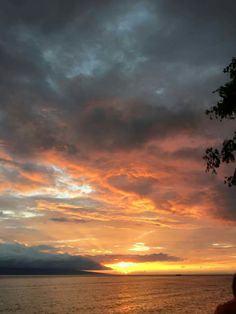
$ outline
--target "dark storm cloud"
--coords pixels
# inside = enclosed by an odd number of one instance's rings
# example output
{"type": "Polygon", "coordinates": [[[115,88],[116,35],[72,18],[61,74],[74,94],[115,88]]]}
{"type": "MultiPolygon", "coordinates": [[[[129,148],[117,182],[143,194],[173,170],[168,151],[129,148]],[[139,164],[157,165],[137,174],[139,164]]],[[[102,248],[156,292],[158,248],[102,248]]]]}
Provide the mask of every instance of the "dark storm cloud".
{"type": "MultiPolygon", "coordinates": [[[[232,39],[236,27],[234,14],[235,4],[234,0],[228,0],[224,2],[219,0],[197,1],[192,0],[176,1],[155,1],[156,13],[159,19],[159,34],[160,46],[155,40],[151,41],[144,46],[146,50],[154,56],[156,56],[157,46],[159,46],[160,55],[166,60],[183,62],[200,65],[202,64],[206,65],[213,64],[228,57],[229,52],[234,53],[235,45],[232,39]]],[[[151,38],[155,39],[155,35],[151,38]]]]}
{"type": "MultiPolygon", "coordinates": [[[[185,147],[183,147],[179,149],[170,154],[169,157],[178,159],[183,160],[190,160],[198,162],[201,162],[202,160],[203,151],[201,147],[193,148],[185,147]]],[[[168,157],[168,154],[167,155],[168,157]]]]}
{"type": "Polygon", "coordinates": [[[168,261],[173,262],[181,261],[182,259],[178,257],[169,255],[164,253],[155,253],[153,254],[140,255],[136,255],[126,254],[128,255],[122,254],[109,254],[101,255],[90,257],[99,262],[108,263],[117,263],[122,261],[125,262],[138,262],[136,263],[143,262],[164,262],[168,261]]]}
{"type": "Polygon", "coordinates": [[[38,4],[26,1],[1,1],[1,41],[0,45],[1,61],[1,137],[6,148],[14,154],[30,154],[52,149],[74,154],[84,149],[132,149],[154,138],[160,138],[187,130],[192,131],[198,129],[201,122],[199,114],[207,101],[211,90],[218,86],[220,71],[233,54],[235,23],[233,16],[235,5],[234,1],[198,3],[191,1],[137,1],[112,2],[100,1],[43,1],[38,4]],[[196,104],[200,109],[193,109],[196,104]]]}
{"type": "Polygon", "coordinates": [[[0,176],[1,194],[0,203],[1,209],[8,210],[20,213],[22,211],[35,208],[37,202],[32,199],[25,197],[24,198],[16,194],[18,193],[22,194],[35,192],[38,189],[43,189],[47,186],[55,186],[57,181],[57,173],[55,169],[51,166],[44,165],[35,163],[23,163],[12,160],[7,160],[2,158],[0,161],[0,176]]]}
{"type": "Polygon", "coordinates": [[[14,272],[43,273],[55,273],[59,274],[68,273],[75,273],[82,270],[101,270],[106,268],[97,262],[87,257],[75,255],[66,254],[62,254],[56,253],[55,248],[46,245],[34,246],[27,246],[22,244],[14,243],[0,243],[0,264],[1,274],[5,272],[11,275],[11,271],[14,272]]]}
{"type": "Polygon", "coordinates": [[[70,223],[86,223],[90,221],[86,220],[77,218],[73,218],[59,217],[54,217],[49,219],[54,222],[70,223]]]}
{"type": "MultiPolygon", "coordinates": [[[[30,158],[40,159],[40,154],[45,151],[55,150],[68,156],[75,155],[76,161],[89,160],[97,166],[96,152],[100,151],[109,153],[114,151],[125,152],[139,148],[151,141],[158,141],[182,135],[217,138],[222,135],[215,128],[211,128],[204,119],[204,110],[211,103],[215,103],[216,95],[211,94],[225,79],[222,74],[223,67],[227,65],[235,53],[235,43],[236,23],[235,16],[236,4],[234,0],[200,1],[190,0],[103,1],[45,0],[38,2],[27,0],[2,0],[0,5],[0,147],[13,157],[13,161],[2,160],[1,182],[18,183],[29,185],[33,182],[29,178],[31,173],[43,174],[52,184],[54,179],[54,170],[35,165],[30,158]],[[27,160],[21,165],[16,160],[22,156],[27,160]]],[[[207,197],[202,190],[181,201],[178,192],[171,191],[167,194],[156,191],[157,182],[142,178],[132,182],[124,178],[113,178],[108,182],[117,188],[130,191],[143,196],[148,196],[159,206],[165,209],[170,207],[169,201],[178,200],[182,205],[203,203],[207,197]]],[[[216,194],[210,194],[216,203],[213,213],[217,216],[227,220],[235,220],[235,210],[232,192],[219,190],[216,194]]],[[[18,201],[16,197],[10,198],[2,195],[3,209],[9,210],[14,209],[23,211],[24,206],[31,208],[39,199],[59,205],[60,201],[43,195],[18,201]]],[[[201,157],[200,149],[181,148],[166,157],[187,160],[194,160],[201,157]]],[[[200,186],[206,184],[202,175],[186,173],[186,182],[200,186]]],[[[89,199],[86,207],[96,208],[102,205],[89,199]]],[[[68,200],[68,204],[75,203],[79,206],[87,201],[68,200]]],[[[52,220],[63,221],[64,217],[56,215],[52,220]]],[[[160,147],[159,155],[165,156],[160,147]]]]}
{"type": "Polygon", "coordinates": [[[109,178],[109,183],[115,187],[119,189],[124,191],[133,192],[139,195],[144,196],[149,194],[154,191],[155,185],[156,184],[158,184],[158,180],[154,178],[150,177],[146,177],[130,178],[127,176],[114,176],[109,178]]]}
{"type": "Polygon", "coordinates": [[[115,108],[103,108],[96,106],[83,114],[84,119],[78,122],[78,134],[82,135],[88,146],[107,150],[111,149],[114,150],[119,149],[123,150],[137,148],[152,139],[162,139],[171,135],[175,135],[176,133],[191,134],[196,127],[197,129],[198,120],[193,112],[188,109],[177,112],[173,112],[163,107],[151,106],[136,103],[129,105],[129,109],[120,111],[115,108]]]}
{"type": "Polygon", "coordinates": [[[224,221],[229,222],[235,223],[236,221],[236,200],[235,189],[229,189],[228,186],[220,185],[219,183],[212,189],[210,197],[211,197],[212,202],[211,209],[211,214],[215,217],[224,221]]]}
{"type": "Polygon", "coordinates": [[[91,8],[95,5],[94,1],[82,0],[78,1],[74,0],[67,1],[63,0],[54,0],[50,1],[43,0],[39,3],[35,3],[29,0],[22,0],[18,1],[12,0],[4,0],[0,2],[3,9],[1,12],[1,22],[11,27],[21,25],[26,25],[30,27],[35,26],[36,28],[40,28],[45,32],[51,32],[60,30],[64,26],[76,17],[81,17],[87,10],[89,6],[91,8]]]}
{"type": "Polygon", "coordinates": [[[13,160],[12,159],[0,158],[1,170],[4,170],[4,168],[8,168],[7,167],[15,170],[19,172],[22,171],[24,171],[30,173],[48,173],[53,174],[54,170],[53,168],[42,165],[31,163],[24,163],[13,160]]]}

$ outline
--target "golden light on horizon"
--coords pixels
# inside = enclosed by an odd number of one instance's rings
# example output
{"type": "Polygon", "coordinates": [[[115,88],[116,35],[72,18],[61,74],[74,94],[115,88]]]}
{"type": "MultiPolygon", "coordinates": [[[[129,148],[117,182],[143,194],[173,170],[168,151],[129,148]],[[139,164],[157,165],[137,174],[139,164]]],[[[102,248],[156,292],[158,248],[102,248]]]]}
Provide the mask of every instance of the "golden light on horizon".
{"type": "Polygon", "coordinates": [[[170,264],[165,264],[158,262],[128,262],[122,261],[117,263],[111,264],[106,264],[105,266],[110,268],[115,272],[128,274],[129,273],[139,273],[158,272],[175,271],[181,269],[182,265],[170,264]]]}
{"type": "Polygon", "coordinates": [[[177,263],[179,264],[169,262],[165,263],[159,262],[128,262],[122,261],[117,263],[111,264],[106,264],[103,266],[109,267],[113,272],[123,274],[129,274],[133,273],[144,274],[170,274],[207,273],[222,272],[229,271],[233,272],[234,266],[233,264],[229,266],[225,267],[225,265],[212,262],[208,263],[177,263]]]}
{"type": "Polygon", "coordinates": [[[130,262],[126,262],[122,261],[115,264],[113,264],[105,265],[105,266],[109,267],[116,271],[120,273],[122,273],[126,274],[132,272],[132,269],[136,266],[134,265],[138,263],[130,262]]]}

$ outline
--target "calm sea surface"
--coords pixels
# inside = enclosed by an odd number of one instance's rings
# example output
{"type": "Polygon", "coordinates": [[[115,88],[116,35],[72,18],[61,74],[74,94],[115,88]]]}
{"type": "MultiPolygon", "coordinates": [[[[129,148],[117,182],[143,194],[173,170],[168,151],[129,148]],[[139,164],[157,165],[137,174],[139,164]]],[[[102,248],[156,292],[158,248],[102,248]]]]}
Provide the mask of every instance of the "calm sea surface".
{"type": "Polygon", "coordinates": [[[75,276],[67,277],[60,276],[56,277],[52,276],[36,276],[34,277],[0,277],[0,313],[45,314],[71,314],[75,313],[86,314],[134,313],[145,314],[151,313],[176,314],[208,314],[213,313],[216,305],[231,298],[231,292],[230,287],[232,278],[228,276],[175,276],[171,277],[151,276],[138,276],[84,277],[75,276]]]}

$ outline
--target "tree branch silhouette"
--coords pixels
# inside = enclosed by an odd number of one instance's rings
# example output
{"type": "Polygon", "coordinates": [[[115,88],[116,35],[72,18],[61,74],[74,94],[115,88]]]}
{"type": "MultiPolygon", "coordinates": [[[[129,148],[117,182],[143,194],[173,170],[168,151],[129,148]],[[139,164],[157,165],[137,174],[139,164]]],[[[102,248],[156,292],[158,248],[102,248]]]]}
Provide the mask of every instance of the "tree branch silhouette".
{"type": "MultiPolygon", "coordinates": [[[[218,88],[215,92],[219,94],[221,100],[217,102],[217,104],[206,110],[206,114],[210,117],[211,121],[214,118],[220,121],[225,119],[232,120],[236,120],[236,58],[232,58],[231,63],[222,71],[228,74],[230,79],[227,83],[218,88]]],[[[220,149],[211,147],[206,149],[205,154],[203,158],[206,162],[206,171],[215,174],[217,173],[217,168],[219,168],[223,162],[227,164],[235,162],[236,142],[236,130],[231,138],[224,140],[220,149]]],[[[230,186],[236,185],[236,168],[234,172],[231,176],[226,177],[224,182],[230,186]]]]}

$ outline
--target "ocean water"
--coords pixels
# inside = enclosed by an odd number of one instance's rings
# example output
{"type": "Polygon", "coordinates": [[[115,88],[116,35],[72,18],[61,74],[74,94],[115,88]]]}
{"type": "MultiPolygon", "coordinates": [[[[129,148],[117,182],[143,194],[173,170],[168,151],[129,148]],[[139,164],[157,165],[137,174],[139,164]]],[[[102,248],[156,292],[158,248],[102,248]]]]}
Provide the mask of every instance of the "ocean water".
{"type": "Polygon", "coordinates": [[[141,314],[155,313],[170,314],[213,314],[216,305],[225,301],[231,298],[231,282],[232,278],[229,276],[111,276],[107,277],[91,276],[58,276],[4,277],[0,277],[0,313],[43,314],[71,314],[75,313],[84,314],[114,314],[118,313],[141,314]]]}

